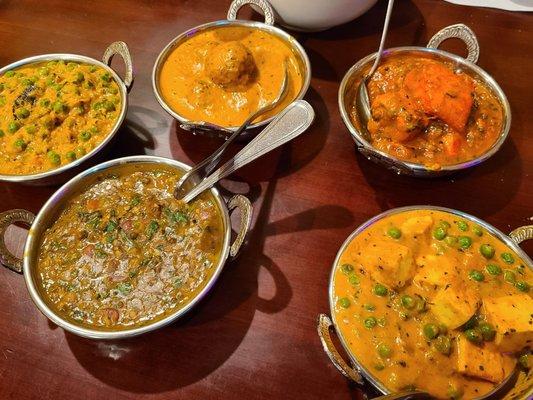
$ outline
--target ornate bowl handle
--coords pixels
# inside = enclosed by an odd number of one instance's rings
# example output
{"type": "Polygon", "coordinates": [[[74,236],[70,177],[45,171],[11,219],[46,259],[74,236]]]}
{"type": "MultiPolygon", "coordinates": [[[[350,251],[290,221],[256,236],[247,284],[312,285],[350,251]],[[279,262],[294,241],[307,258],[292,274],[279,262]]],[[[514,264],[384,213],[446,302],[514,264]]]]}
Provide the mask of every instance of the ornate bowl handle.
{"type": "Polygon", "coordinates": [[[264,15],[265,19],[264,23],[268,25],[274,25],[275,21],[274,13],[272,8],[270,4],[267,0],[233,0],[228,11],[227,19],[231,21],[236,20],[238,12],[243,5],[249,4],[254,5],[260,8],[264,15]]]}
{"type": "Polygon", "coordinates": [[[249,230],[251,223],[253,208],[249,200],[245,196],[241,195],[235,195],[229,200],[228,204],[228,208],[231,213],[234,209],[238,209],[240,213],[240,224],[238,233],[236,238],[231,245],[230,250],[230,256],[232,259],[236,258],[249,230]]]}
{"type": "Polygon", "coordinates": [[[468,53],[467,60],[475,64],[478,60],[480,50],[477,38],[474,32],[467,26],[463,24],[455,24],[444,28],[438,32],[431,38],[426,47],[437,49],[442,42],[451,38],[457,38],[461,40],[466,44],[468,53]]]}
{"type": "Polygon", "coordinates": [[[125,75],[123,81],[124,85],[126,86],[127,92],[130,92],[133,84],[134,79],[132,61],[131,55],[128,47],[126,43],[121,41],[117,41],[110,44],[105,51],[102,58],[105,64],[111,67],[111,62],[114,56],[117,54],[121,56],[124,62],[126,68],[125,75]]]}
{"type": "Polygon", "coordinates": [[[335,347],[331,339],[330,330],[333,325],[332,322],[328,316],[324,314],[320,314],[318,317],[317,326],[319,336],[324,350],[334,365],[344,376],[362,386],[364,382],[358,371],[348,365],[341,356],[335,347]]]}
{"type": "Polygon", "coordinates": [[[5,266],[15,272],[22,273],[22,269],[23,261],[11,253],[7,248],[5,244],[5,236],[7,228],[11,225],[17,222],[22,222],[30,225],[34,222],[35,215],[29,211],[21,209],[14,209],[0,213],[0,262],[5,266]]]}
{"type": "Polygon", "coordinates": [[[512,231],[509,235],[511,239],[512,240],[517,244],[519,244],[524,241],[533,239],[533,225],[529,225],[527,226],[523,226],[516,229],[512,231]]]}

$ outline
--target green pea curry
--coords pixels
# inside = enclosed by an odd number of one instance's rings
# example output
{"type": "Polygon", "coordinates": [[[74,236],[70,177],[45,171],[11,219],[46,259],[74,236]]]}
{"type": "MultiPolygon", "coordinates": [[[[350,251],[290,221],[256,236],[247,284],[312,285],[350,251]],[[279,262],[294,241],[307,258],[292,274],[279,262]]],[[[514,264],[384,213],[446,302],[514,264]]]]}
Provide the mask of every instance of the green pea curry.
{"type": "Polygon", "coordinates": [[[511,249],[481,226],[450,213],[432,210],[403,211],[383,218],[365,229],[352,240],[341,255],[339,263],[335,266],[333,282],[334,318],[345,344],[364,367],[387,388],[393,392],[417,388],[443,399],[471,399],[489,392],[511,372],[518,360],[527,368],[531,363],[530,349],[533,342],[533,300],[530,288],[533,283],[533,274],[524,261],[511,249]]]}
{"type": "Polygon", "coordinates": [[[71,199],[50,228],[44,233],[39,253],[37,271],[43,296],[56,313],[76,324],[102,330],[123,330],[139,327],[163,318],[187,305],[205,286],[214,273],[219,262],[225,235],[221,213],[212,194],[205,193],[186,205],[174,198],[173,191],[180,177],[175,171],[142,164],[117,169],[113,175],[100,178],[86,190],[71,199]]]}
{"type": "Polygon", "coordinates": [[[111,132],[120,114],[122,106],[118,85],[110,74],[100,66],[83,63],[56,60],[29,64],[16,69],[7,71],[0,76],[0,174],[11,175],[28,175],[55,169],[82,157],[100,144],[111,132]]]}

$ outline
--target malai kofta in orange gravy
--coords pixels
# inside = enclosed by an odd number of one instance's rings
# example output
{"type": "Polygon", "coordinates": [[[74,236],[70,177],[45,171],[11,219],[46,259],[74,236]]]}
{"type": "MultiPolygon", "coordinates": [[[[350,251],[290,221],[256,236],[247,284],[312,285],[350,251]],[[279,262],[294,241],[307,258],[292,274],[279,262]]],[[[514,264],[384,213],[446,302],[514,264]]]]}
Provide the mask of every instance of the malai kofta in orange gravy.
{"type": "MultiPolygon", "coordinates": [[[[455,71],[452,64],[432,58],[409,55],[401,55],[387,58],[377,70],[368,83],[372,117],[367,126],[372,144],[375,148],[399,159],[424,165],[431,169],[439,169],[443,166],[457,164],[471,160],[485,153],[497,140],[502,130],[504,114],[500,101],[486,84],[461,71],[455,71]]],[[[353,104],[350,113],[352,122],[358,126],[355,104],[353,104]]]]}
{"type": "Polygon", "coordinates": [[[175,199],[172,193],[180,177],[176,171],[145,165],[119,169],[95,183],[82,193],[71,199],[52,226],[45,233],[40,249],[37,268],[44,297],[59,315],[75,323],[97,329],[112,330],[125,330],[145,325],[165,317],[188,304],[205,286],[213,274],[220,259],[224,236],[221,213],[212,194],[205,193],[192,202],[186,204],[175,199]]]}
{"type": "Polygon", "coordinates": [[[512,250],[482,227],[453,214],[434,210],[417,210],[397,213],[381,219],[365,229],[352,240],[341,255],[339,263],[335,266],[333,282],[334,319],[346,345],[364,367],[386,387],[394,392],[415,388],[444,399],[471,399],[489,392],[512,371],[517,360],[526,368],[531,366],[530,352],[533,341],[533,300],[530,288],[533,283],[533,273],[523,260],[512,250]]]}
{"type": "Polygon", "coordinates": [[[277,98],[285,73],[285,65],[288,71],[289,83],[288,93],[282,103],[258,120],[264,120],[278,113],[297,97],[303,85],[301,61],[290,46],[285,41],[266,31],[255,28],[226,26],[213,28],[199,33],[187,39],[172,50],[163,64],[159,76],[159,87],[164,101],[178,114],[192,121],[205,121],[227,127],[240,126],[254,111],[277,98]]]}

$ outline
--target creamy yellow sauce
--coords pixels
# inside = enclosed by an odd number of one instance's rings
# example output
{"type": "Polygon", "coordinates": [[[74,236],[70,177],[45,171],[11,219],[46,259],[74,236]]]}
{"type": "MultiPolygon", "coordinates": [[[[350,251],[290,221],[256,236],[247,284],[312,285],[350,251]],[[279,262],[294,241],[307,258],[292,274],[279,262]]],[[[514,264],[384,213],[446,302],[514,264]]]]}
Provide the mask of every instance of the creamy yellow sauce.
{"type": "Polygon", "coordinates": [[[54,60],[31,64],[6,72],[0,76],[0,174],[23,175],[42,172],[57,168],[79,159],[99,145],[110,133],[119,117],[122,108],[120,91],[118,85],[107,71],[99,66],[63,60],[54,60]]]}
{"type": "Polygon", "coordinates": [[[334,273],[334,317],[344,341],[362,365],[392,392],[412,388],[424,390],[439,398],[470,399],[488,392],[508,375],[524,348],[533,342],[533,302],[530,287],[533,282],[533,274],[523,260],[503,243],[484,229],[465,219],[441,211],[420,210],[399,213],[385,218],[368,227],[351,242],[341,256],[334,273]]]}
{"type": "Polygon", "coordinates": [[[294,52],[284,41],[265,31],[243,27],[218,27],[196,34],[177,46],[163,63],[159,78],[159,84],[163,99],[175,112],[190,120],[197,121],[205,121],[226,127],[239,126],[253,112],[275,99],[279,92],[284,75],[284,64],[289,74],[289,90],[283,102],[258,120],[264,120],[277,113],[284,108],[297,97],[303,85],[301,62],[294,52]]]}

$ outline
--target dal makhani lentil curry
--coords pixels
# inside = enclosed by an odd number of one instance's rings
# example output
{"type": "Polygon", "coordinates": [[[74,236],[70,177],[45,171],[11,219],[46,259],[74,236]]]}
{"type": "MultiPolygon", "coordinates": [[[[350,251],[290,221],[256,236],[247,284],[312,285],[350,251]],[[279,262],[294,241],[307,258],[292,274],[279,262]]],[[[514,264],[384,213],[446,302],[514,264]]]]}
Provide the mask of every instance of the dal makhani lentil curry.
{"type": "MultiPolygon", "coordinates": [[[[375,148],[399,159],[424,165],[429,168],[437,170],[443,166],[457,164],[474,159],[487,152],[497,140],[501,132],[504,122],[503,108],[497,97],[486,84],[461,71],[455,71],[451,63],[431,58],[409,55],[401,55],[385,59],[369,81],[368,85],[372,116],[367,125],[371,143],[375,148]]],[[[349,113],[353,124],[358,125],[357,110],[354,102],[349,113]]]]}
{"type": "Polygon", "coordinates": [[[174,198],[173,191],[180,177],[176,171],[141,165],[119,169],[112,175],[102,178],[85,191],[70,200],[53,225],[45,232],[39,255],[37,268],[44,297],[59,315],[77,324],[103,330],[123,330],[142,326],[163,318],[188,304],[196,294],[202,290],[213,274],[220,259],[224,236],[220,211],[212,194],[204,193],[192,202],[186,204],[174,198]]]}
{"type": "Polygon", "coordinates": [[[288,71],[288,92],[284,100],[270,112],[260,117],[259,121],[266,119],[278,113],[297,97],[303,85],[300,63],[294,52],[286,42],[272,34],[263,30],[245,27],[227,26],[213,28],[194,35],[173,49],[164,62],[159,77],[159,85],[163,99],[176,113],[192,121],[205,121],[227,127],[239,126],[256,110],[274,100],[278,94],[285,74],[285,65],[288,71]]]}
{"type": "Polygon", "coordinates": [[[90,64],[61,60],[30,64],[13,70],[7,71],[0,76],[0,174],[13,175],[28,175],[55,169],[82,157],[96,147],[108,136],[119,117],[122,105],[119,87],[110,74],[101,67],[90,64]]]}
{"type": "Polygon", "coordinates": [[[480,226],[452,214],[433,210],[403,211],[386,217],[365,229],[349,243],[334,270],[333,292],[335,321],[345,343],[363,366],[386,387],[393,392],[416,388],[443,399],[469,399],[483,395],[504,379],[513,369],[517,360],[526,367],[532,367],[531,355],[524,353],[533,346],[533,301],[532,294],[533,274],[520,257],[502,242],[480,226]]]}

